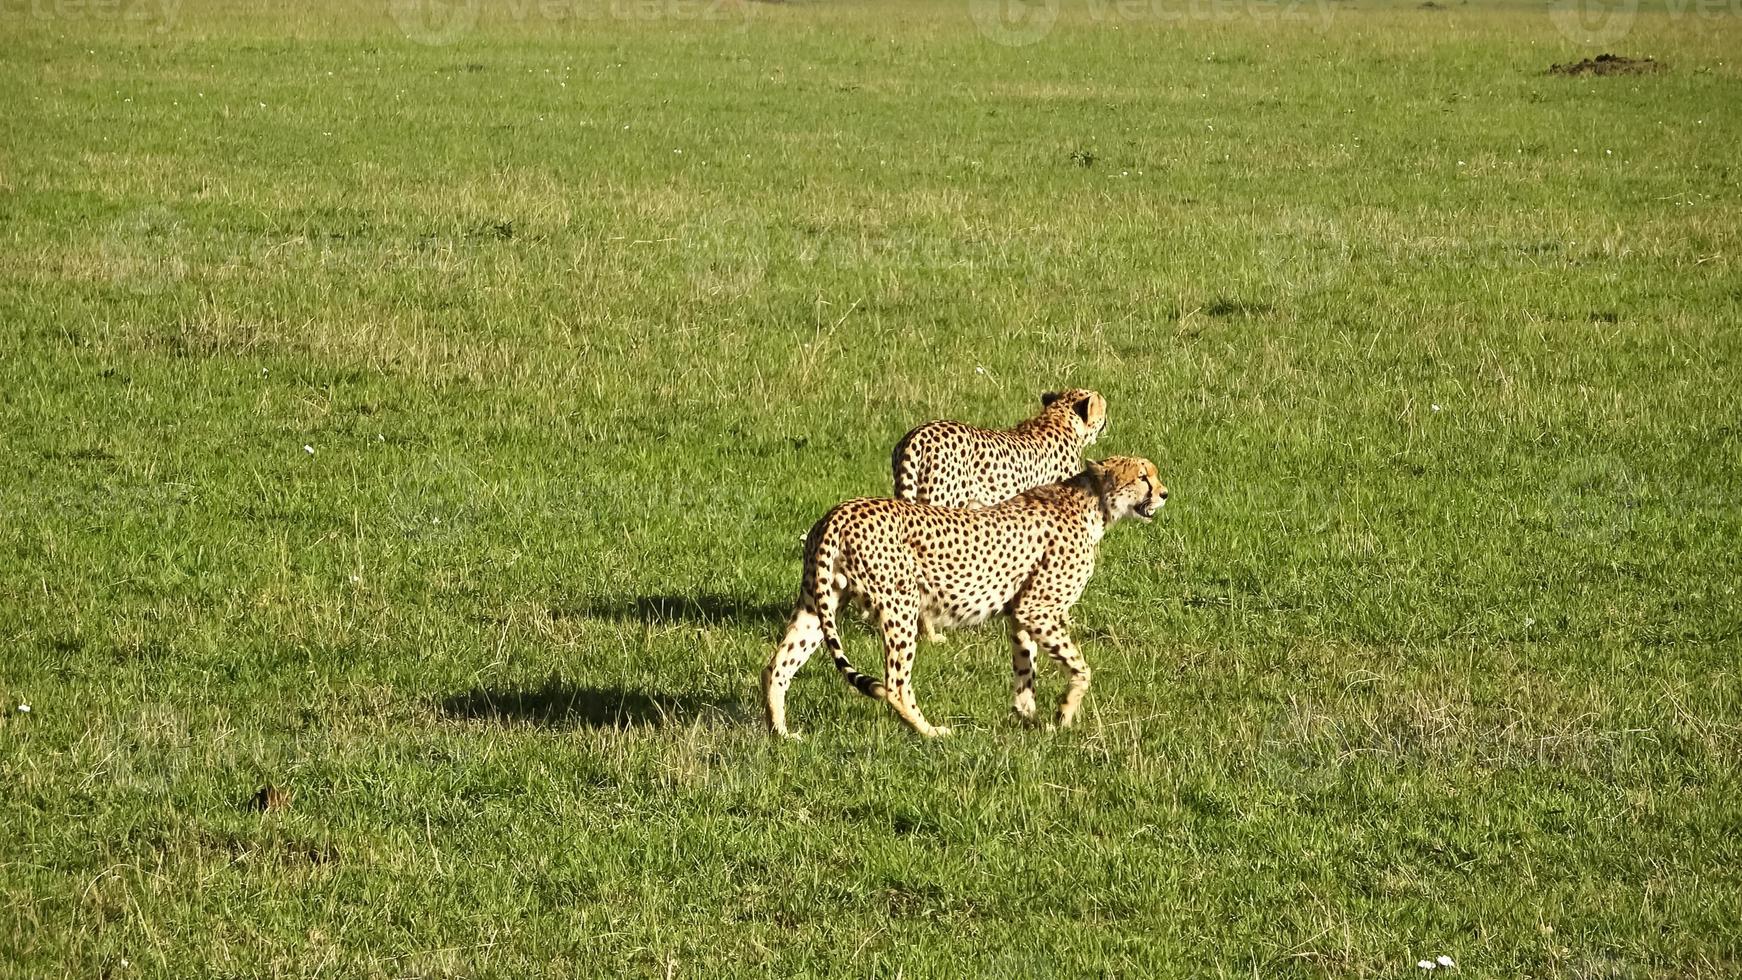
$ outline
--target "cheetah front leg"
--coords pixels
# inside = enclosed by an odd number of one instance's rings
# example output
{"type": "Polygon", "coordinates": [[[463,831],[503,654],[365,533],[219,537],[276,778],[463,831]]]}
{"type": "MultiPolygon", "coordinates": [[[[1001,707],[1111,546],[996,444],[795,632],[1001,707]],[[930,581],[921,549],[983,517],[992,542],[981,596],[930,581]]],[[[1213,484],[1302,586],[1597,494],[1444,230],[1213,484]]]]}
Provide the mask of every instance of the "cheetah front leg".
{"type": "Polygon", "coordinates": [[[886,652],[884,687],[886,700],[902,719],[921,735],[935,737],[949,735],[950,728],[931,725],[924,717],[917,705],[912,682],[912,668],[916,644],[917,629],[921,621],[917,603],[893,603],[881,607],[880,621],[886,652]]]}
{"type": "Polygon", "coordinates": [[[1090,685],[1091,671],[1058,618],[1030,625],[1030,632],[1051,658],[1060,663],[1069,674],[1067,689],[1058,706],[1058,727],[1070,727],[1090,685]]]}

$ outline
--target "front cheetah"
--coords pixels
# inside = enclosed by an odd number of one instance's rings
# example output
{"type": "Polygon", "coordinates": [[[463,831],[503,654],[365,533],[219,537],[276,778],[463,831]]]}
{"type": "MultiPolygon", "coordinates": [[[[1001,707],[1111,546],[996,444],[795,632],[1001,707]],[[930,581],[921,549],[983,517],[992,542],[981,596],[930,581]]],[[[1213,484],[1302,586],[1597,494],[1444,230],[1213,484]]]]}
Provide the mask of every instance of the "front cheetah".
{"type": "Polygon", "coordinates": [[[775,733],[788,736],[784,698],[795,672],[825,642],[845,680],[862,694],[887,701],[904,721],[925,736],[947,735],[948,729],[929,725],[917,705],[910,677],[920,616],[949,625],[971,625],[1002,613],[1011,616],[1014,711],[1024,721],[1035,720],[1034,657],[1037,647],[1062,664],[1071,677],[1058,709],[1058,725],[1069,726],[1090,683],[1090,671],[1067,633],[1068,614],[1093,573],[1097,546],[1107,527],[1128,515],[1148,521],[1168,497],[1154,465],[1144,458],[1112,457],[1066,480],[1036,488],[989,508],[949,508],[896,499],[857,499],[838,505],[813,526],[807,538],[803,579],[797,607],[762,676],[768,723],[775,733]],[[844,595],[861,601],[882,633],[886,654],[882,683],[855,671],[844,656],[834,617],[844,595]]]}

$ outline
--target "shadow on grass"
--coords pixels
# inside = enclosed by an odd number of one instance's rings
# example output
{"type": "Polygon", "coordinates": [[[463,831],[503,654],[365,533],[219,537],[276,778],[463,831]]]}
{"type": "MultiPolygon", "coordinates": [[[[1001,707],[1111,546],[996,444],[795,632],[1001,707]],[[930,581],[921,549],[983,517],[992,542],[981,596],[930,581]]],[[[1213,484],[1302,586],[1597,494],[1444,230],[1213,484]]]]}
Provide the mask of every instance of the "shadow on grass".
{"type": "Polygon", "coordinates": [[[741,720],[742,711],[738,699],[603,687],[576,686],[554,682],[535,688],[526,689],[479,687],[441,699],[437,708],[451,718],[562,728],[579,727],[619,729],[674,727],[699,722],[733,722],[741,720]]]}
{"type": "Polygon", "coordinates": [[[666,594],[646,595],[627,598],[604,598],[579,602],[570,606],[553,607],[548,611],[552,619],[583,617],[661,624],[684,623],[710,624],[729,623],[750,627],[783,626],[792,611],[792,601],[773,603],[723,593],[699,592],[685,595],[666,594]]]}

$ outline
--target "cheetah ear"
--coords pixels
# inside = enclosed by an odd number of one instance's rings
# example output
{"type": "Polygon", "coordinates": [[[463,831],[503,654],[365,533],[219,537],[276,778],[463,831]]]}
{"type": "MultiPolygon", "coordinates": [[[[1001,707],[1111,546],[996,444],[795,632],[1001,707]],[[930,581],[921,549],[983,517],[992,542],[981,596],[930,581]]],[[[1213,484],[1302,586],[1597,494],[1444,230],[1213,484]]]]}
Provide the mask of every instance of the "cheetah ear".
{"type": "Polygon", "coordinates": [[[1046,392],[1041,395],[1041,404],[1046,407],[1050,406],[1061,397],[1061,393],[1057,392],[1046,392]]]}
{"type": "Polygon", "coordinates": [[[1085,425],[1090,424],[1090,416],[1092,396],[1085,395],[1076,402],[1072,407],[1075,413],[1081,418],[1085,425]]]}
{"type": "Polygon", "coordinates": [[[1104,483],[1108,474],[1108,469],[1102,462],[1086,459],[1084,461],[1085,470],[1093,476],[1098,483],[1104,483]]]}

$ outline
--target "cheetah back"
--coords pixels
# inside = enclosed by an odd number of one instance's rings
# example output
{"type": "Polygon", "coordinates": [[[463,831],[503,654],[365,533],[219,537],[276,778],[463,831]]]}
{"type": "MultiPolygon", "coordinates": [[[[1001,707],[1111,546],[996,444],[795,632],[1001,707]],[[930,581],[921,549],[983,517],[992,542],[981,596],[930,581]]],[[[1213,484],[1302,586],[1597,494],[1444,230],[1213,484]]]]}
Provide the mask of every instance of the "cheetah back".
{"type": "Polygon", "coordinates": [[[895,496],[901,499],[947,507],[999,503],[1034,487],[1070,478],[1080,469],[1078,447],[1067,432],[1018,435],[1012,432],[985,429],[954,421],[942,420],[928,423],[907,434],[894,450],[895,496]]]}

